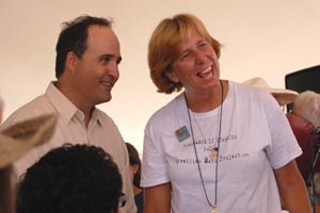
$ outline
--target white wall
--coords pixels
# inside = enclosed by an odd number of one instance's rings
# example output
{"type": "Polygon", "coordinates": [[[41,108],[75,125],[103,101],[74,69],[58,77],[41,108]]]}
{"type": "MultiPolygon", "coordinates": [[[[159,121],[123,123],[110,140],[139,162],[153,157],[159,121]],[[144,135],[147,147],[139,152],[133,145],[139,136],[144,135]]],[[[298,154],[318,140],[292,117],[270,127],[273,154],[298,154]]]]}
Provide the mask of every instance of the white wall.
{"type": "Polygon", "coordinates": [[[120,66],[121,76],[113,91],[113,98],[111,102],[98,106],[113,117],[123,135],[124,139],[132,143],[141,151],[143,138],[143,129],[150,115],[158,108],[172,99],[174,95],[158,94],[150,79],[146,59],[147,43],[152,31],[161,19],[168,17],[181,12],[190,12],[200,17],[205,23],[210,31],[224,46],[220,63],[223,78],[241,82],[250,78],[258,76],[265,78],[269,84],[275,87],[284,88],[284,74],[303,68],[320,64],[320,0],[243,0],[239,1],[221,0],[95,0],[89,1],[85,0],[0,0],[0,94],[6,102],[4,118],[26,102],[43,93],[49,81],[54,79],[55,44],[63,21],[68,21],[79,15],[86,14],[95,16],[112,17],[115,21],[114,28],[121,42],[122,55],[124,59],[120,66]]]}

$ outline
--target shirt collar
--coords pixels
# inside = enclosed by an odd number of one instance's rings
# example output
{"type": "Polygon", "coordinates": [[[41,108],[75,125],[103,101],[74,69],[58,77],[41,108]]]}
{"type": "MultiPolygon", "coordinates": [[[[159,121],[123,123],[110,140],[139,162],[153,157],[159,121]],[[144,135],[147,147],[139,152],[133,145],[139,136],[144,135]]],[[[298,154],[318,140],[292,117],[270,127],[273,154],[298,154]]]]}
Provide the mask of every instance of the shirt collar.
{"type": "MultiPolygon", "coordinates": [[[[48,86],[48,87],[46,91],[46,95],[47,95],[49,100],[55,109],[60,115],[64,122],[68,124],[71,120],[74,116],[75,117],[81,120],[84,120],[84,113],[80,110],[63,94],[60,91],[55,85],[56,85],[56,81],[52,81],[48,86]]],[[[92,114],[90,122],[101,124],[99,117],[100,117],[97,109],[95,108],[94,107],[92,114]]]]}
{"type": "Polygon", "coordinates": [[[46,95],[47,95],[49,100],[64,121],[65,123],[69,123],[72,118],[73,117],[78,114],[80,116],[84,117],[84,115],[68,98],[62,94],[59,90],[55,85],[57,81],[51,81],[46,91],[46,95]]]}

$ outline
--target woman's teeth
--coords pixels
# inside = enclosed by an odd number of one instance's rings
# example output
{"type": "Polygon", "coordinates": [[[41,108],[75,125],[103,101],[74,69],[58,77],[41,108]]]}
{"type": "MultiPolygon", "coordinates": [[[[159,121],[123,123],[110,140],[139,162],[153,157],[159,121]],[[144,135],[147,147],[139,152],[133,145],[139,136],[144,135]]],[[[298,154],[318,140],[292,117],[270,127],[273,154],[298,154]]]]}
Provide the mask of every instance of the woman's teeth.
{"type": "Polygon", "coordinates": [[[207,77],[208,75],[212,74],[212,67],[211,66],[207,68],[206,69],[199,73],[198,72],[198,77],[203,78],[207,77]]]}

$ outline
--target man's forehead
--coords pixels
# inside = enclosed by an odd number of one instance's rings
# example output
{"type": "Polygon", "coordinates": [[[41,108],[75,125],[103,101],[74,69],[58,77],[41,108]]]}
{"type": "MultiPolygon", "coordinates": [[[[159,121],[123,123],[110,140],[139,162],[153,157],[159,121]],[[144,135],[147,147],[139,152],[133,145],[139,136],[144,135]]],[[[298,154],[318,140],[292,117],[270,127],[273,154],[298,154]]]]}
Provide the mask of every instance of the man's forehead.
{"type": "Polygon", "coordinates": [[[101,25],[91,25],[88,29],[88,39],[90,39],[94,38],[94,40],[98,38],[96,37],[109,37],[117,40],[117,37],[113,30],[110,27],[101,25]]]}
{"type": "Polygon", "coordinates": [[[89,28],[88,39],[87,41],[88,47],[86,48],[91,49],[95,49],[101,51],[101,54],[110,54],[118,56],[120,55],[120,44],[118,39],[116,35],[110,27],[102,26],[92,26],[92,28],[89,28]]]}

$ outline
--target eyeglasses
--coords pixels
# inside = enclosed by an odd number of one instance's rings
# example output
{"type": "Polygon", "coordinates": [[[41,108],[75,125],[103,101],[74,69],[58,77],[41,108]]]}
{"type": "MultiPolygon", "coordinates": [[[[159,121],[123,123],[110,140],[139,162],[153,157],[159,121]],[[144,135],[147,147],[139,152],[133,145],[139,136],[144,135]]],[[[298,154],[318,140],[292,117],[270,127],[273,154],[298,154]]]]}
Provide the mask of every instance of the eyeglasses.
{"type": "Polygon", "coordinates": [[[121,192],[119,200],[118,207],[122,207],[125,206],[127,199],[126,195],[122,192],[121,192]]]}

